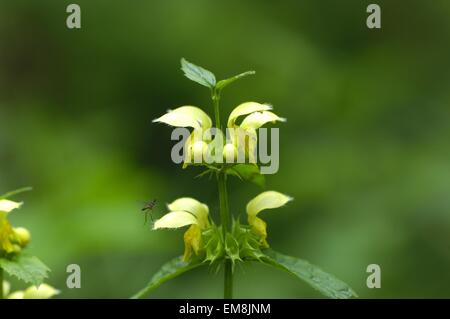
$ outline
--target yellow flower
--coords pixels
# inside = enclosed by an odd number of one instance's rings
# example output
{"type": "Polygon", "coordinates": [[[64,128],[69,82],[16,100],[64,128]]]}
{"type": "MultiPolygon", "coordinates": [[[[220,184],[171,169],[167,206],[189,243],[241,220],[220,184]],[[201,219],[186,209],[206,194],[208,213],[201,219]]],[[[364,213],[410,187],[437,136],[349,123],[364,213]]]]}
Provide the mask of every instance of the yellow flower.
{"type": "Polygon", "coordinates": [[[204,132],[208,131],[212,126],[212,120],[204,111],[197,107],[193,106],[182,106],[173,110],[169,110],[166,114],[152,121],[167,124],[176,127],[191,127],[193,130],[186,142],[184,148],[186,151],[183,169],[192,162],[194,155],[194,159],[206,152],[207,145],[202,143],[204,132]]]}
{"type": "Polygon", "coordinates": [[[230,114],[228,119],[227,126],[230,129],[234,129],[230,133],[231,140],[238,150],[238,154],[245,154],[248,158],[250,163],[256,163],[255,152],[257,145],[257,135],[256,130],[269,122],[274,123],[278,121],[283,122],[287,119],[282,118],[271,112],[273,106],[266,104],[262,104],[255,102],[245,102],[236,107],[230,114]],[[236,120],[242,115],[247,115],[243,120],[240,125],[236,125],[236,120]]]}
{"type": "Polygon", "coordinates": [[[60,291],[47,284],[42,284],[37,287],[38,286],[31,286],[25,290],[23,291],[17,291],[12,293],[8,295],[7,296],[8,299],[48,299],[60,293],[60,291]]]}
{"type": "Polygon", "coordinates": [[[174,228],[178,228],[190,225],[184,236],[185,251],[184,252],[184,260],[187,261],[191,258],[193,252],[197,255],[201,249],[202,239],[201,235],[203,230],[204,230],[210,226],[209,219],[208,221],[209,210],[208,206],[192,198],[184,197],[176,200],[168,205],[169,212],[155,222],[153,229],[174,228]]]}
{"type": "Polygon", "coordinates": [[[4,199],[0,200],[0,250],[7,252],[5,253],[9,253],[16,252],[17,248],[15,244],[15,235],[12,227],[7,218],[8,214],[13,210],[18,208],[23,204],[4,199]]]}
{"type": "Polygon", "coordinates": [[[267,226],[265,221],[256,216],[262,211],[268,209],[278,208],[283,206],[287,203],[293,199],[293,198],[278,192],[274,191],[267,191],[260,194],[248,202],[246,209],[248,217],[248,221],[252,228],[252,231],[258,235],[261,239],[261,243],[264,248],[269,246],[266,240],[267,236],[267,226]]]}
{"type": "Polygon", "coordinates": [[[5,199],[1,199],[3,200],[0,200],[0,212],[3,212],[8,213],[15,209],[20,208],[20,205],[21,207],[22,203],[20,203],[5,199]]]}

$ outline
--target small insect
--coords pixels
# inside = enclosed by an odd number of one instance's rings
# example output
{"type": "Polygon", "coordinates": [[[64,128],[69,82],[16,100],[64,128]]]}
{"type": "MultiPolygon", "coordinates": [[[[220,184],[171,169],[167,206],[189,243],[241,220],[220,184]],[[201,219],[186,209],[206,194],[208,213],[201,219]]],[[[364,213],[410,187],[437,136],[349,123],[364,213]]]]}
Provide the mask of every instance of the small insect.
{"type": "Polygon", "coordinates": [[[147,202],[141,210],[144,214],[145,218],[144,225],[147,223],[148,217],[149,215],[151,220],[153,223],[153,219],[151,214],[154,207],[155,207],[156,203],[156,199],[153,200],[148,202],[147,202]]]}

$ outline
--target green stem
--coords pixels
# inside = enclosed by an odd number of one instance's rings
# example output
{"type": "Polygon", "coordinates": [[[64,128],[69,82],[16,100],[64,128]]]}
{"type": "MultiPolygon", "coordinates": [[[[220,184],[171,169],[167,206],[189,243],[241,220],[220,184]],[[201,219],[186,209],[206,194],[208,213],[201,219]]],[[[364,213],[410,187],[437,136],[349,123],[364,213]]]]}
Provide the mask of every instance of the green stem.
{"type": "Polygon", "coordinates": [[[220,111],[219,105],[220,101],[220,92],[219,92],[215,89],[213,89],[212,94],[212,99],[214,108],[215,116],[215,124],[216,128],[221,130],[220,111]]]}
{"type": "MultiPolygon", "coordinates": [[[[226,182],[226,175],[223,170],[220,170],[217,175],[219,197],[220,211],[220,216],[223,233],[223,241],[225,245],[226,234],[229,232],[230,217],[228,203],[228,198],[226,182]]],[[[231,299],[233,296],[233,277],[231,261],[229,259],[225,259],[224,264],[224,299],[231,299]]],[[[213,88],[212,93],[212,99],[214,108],[215,116],[215,124],[216,128],[221,130],[220,111],[219,105],[220,99],[220,92],[213,88]]]]}
{"type": "Polygon", "coordinates": [[[220,206],[220,215],[221,223],[223,231],[223,239],[225,240],[226,233],[229,232],[229,216],[228,201],[228,197],[226,183],[226,178],[225,174],[221,171],[220,171],[217,176],[218,180],[219,202],[220,206]]]}
{"type": "Polygon", "coordinates": [[[225,270],[224,279],[224,299],[232,299],[233,297],[233,276],[231,260],[227,259],[226,258],[224,272],[225,270]]]}
{"type": "Polygon", "coordinates": [[[0,268],[0,299],[3,299],[4,295],[3,288],[3,270],[4,269],[0,268]]]}
{"type": "MultiPolygon", "coordinates": [[[[221,170],[218,174],[219,201],[220,203],[220,215],[223,232],[223,240],[225,244],[226,235],[229,231],[229,224],[230,220],[228,204],[228,198],[226,184],[226,175],[221,170]]],[[[232,269],[231,260],[225,258],[224,265],[224,299],[232,299],[233,293],[233,276],[232,269]]]]}

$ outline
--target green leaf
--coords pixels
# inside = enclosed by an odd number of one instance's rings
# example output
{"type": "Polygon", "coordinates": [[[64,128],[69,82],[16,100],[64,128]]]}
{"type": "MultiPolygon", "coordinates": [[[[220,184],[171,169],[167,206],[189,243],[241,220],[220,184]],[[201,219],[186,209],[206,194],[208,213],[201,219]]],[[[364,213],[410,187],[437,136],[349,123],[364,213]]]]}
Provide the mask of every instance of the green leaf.
{"type": "Polygon", "coordinates": [[[48,273],[50,270],[46,265],[35,256],[31,256],[24,254],[20,254],[15,256],[11,259],[4,258],[0,258],[0,266],[4,271],[10,275],[14,276],[23,281],[38,286],[48,277],[48,273]]]}
{"type": "Polygon", "coordinates": [[[311,286],[316,289],[324,295],[330,298],[337,299],[347,299],[353,297],[357,297],[357,294],[346,284],[332,275],[325,272],[316,266],[315,266],[304,260],[284,255],[268,249],[263,252],[267,255],[261,260],[265,263],[288,272],[292,274],[306,282],[311,286]]]}
{"type": "Polygon", "coordinates": [[[183,58],[181,60],[181,68],[185,76],[191,80],[209,88],[214,88],[216,84],[216,79],[213,73],[201,67],[191,63],[183,58]]]}
{"type": "Polygon", "coordinates": [[[217,90],[222,90],[222,89],[235,81],[245,77],[249,75],[253,75],[257,72],[253,71],[248,71],[243,73],[242,73],[227,79],[222,80],[218,82],[216,86],[217,90]]]}
{"type": "Polygon", "coordinates": [[[4,195],[0,195],[0,200],[3,199],[5,199],[13,196],[23,192],[31,191],[32,189],[32,187],[24,187],[19,189],[3,194],[4,195]]]}
{"type": "Polygon", "coordinates": [[[151,279],[147,286],[140,291],[131,298],[136,299],[140,299],[145,297],[155,289],[165,282],[178,276],[186,272],[202,265],[202,263],[198,261],[192,261],[188,263],[183,260],[183,255],[175,258],[163,265],[160,269],[151,279]]]}
{"type": "Polygon", "coordinates": [[[228,169],[227,172],[229,174],[234,175],[240,178],[240,179],[248,181],[253,183],[262,188],[265,186],[265,179],[264,175],[261,174],[258,166],[254,164],[237,164],[228,169]]]}

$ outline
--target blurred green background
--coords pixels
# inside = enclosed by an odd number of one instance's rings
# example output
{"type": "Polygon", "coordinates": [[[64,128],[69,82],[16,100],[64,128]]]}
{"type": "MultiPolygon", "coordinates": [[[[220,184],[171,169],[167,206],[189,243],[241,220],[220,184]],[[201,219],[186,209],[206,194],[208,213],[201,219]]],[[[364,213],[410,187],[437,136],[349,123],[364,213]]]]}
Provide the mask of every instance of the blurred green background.
{"type": "MultiPolygon", "coordinates": [[[[170,128],[150,122],[170,108],[191,103],[212,112],[207,90],[184,78],[178,66],[182,56],[215,72],[220,79],[254,68],[258,73],[226,89],[221,110],[224,118],[239,103],[250,100],[272,103],[278,115],[289,118],[287,123],[280,125],[281,153],[279,174],[267,177],[267,187],[292,195],[296,200],[283,209],[262,213],[269,226],[269,242],[277,251],[307,259],[349,283],[362,298],[450,297],[450,40],[450,2],[446,0],[425,1],[376,1],[382,8],[382,30],[370,30],[365,26],[367,1],[201,1],[76,1],[82,9],[82,30],[69,30],[65,26],[67,1],[0,1],[0,193],[29,184],[35,190],[15,198],[25,201],[25,206],[11,217],[13,224],[30,228],[33,238],[30,249],[52,268],[49,283],[62,290],[62,298],[127,298],[145,285],[153,273],[168,259],[183,253],[182,231],[152,231],[142,223],[141,201],[159,199],[154,216],[165,214],[164,204],[182,196],[192,196],[209,204],[213,217],[217,217],[218,200],[214,181],[195,179],[198,169],[183,170],[170,161],[170,128]],[[66,265],[75,263],[82,267],[82,289],[66,289],[66,265]],[[373,262],[382,268],[382,289],[366,288],[366,267],[373,262]]],[[[285,274],[261,265],[248,265],[238,268],[234,295],[244,298],[269,297],[275,298],[320,297],[313,289],[285,274]]],[[[205,267],[161,286],[153,297],[222,297],[222,275],[210,273],[205,267]]],[[[233,214],[243,214],[246,202],[262,190],[234,179],[228,184],[233,214]]]]}

